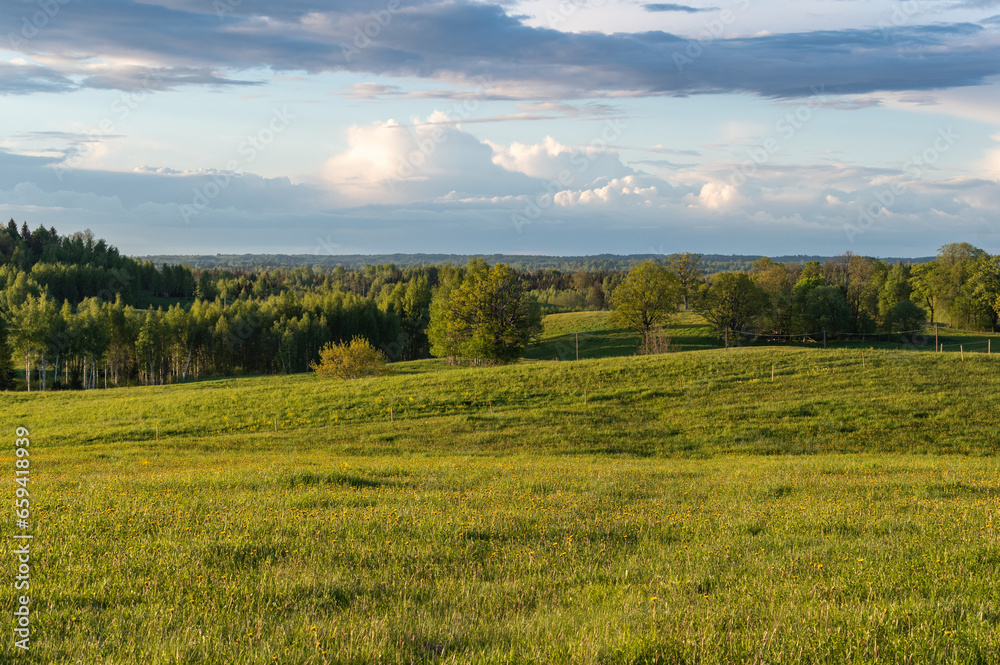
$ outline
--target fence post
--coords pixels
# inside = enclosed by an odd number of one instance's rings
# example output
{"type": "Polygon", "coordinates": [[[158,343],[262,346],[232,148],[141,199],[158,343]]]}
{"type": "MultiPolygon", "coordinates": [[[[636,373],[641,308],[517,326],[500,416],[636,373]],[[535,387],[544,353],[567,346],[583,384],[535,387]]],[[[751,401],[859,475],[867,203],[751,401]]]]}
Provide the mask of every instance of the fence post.
{"type": "Polygon", "coordinates": [[[725,331],[725,349],[729,349],[729,330],[728,326],[726,326],[725,331]]]}
{"type": "Polygon", "coordinates": [[[579,358],[579,334],[577,331],[575,334],[576,355],[576,359],[578,362],[579,358]]]}
{"type": "Polygon", "coordinates": [[[823,332],[823,339],[824,349],[827,349],[827,333],[824,327],[823,332]]]}
{"type": "Polygon", "coordinates": [[[960,348],[961,358],[964,363],[964,345],[960,345],[960,348]]]}

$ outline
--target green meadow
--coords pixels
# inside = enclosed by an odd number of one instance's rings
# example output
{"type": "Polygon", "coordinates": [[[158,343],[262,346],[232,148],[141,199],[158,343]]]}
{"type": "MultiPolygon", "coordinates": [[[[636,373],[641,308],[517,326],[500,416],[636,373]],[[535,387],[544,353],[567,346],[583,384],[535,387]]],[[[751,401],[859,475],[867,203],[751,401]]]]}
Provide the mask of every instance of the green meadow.
{"type": "MultiPolygon", "coordinates": [[[[0,417],[7,440],[0,458],[11,501],[14,493],[14,428],[31,431],[31,656],[16,653],[12,628],[0,649],[0,661],[54,663],[992,663],[1000,661],[999,523],[1000,495],[1000,358],[977,351],[933,353],[911,345],[860,348],[748,347],[723,350],[693,315],[679,316],[671,333],[673,354],[633,357],[635,337],[609,329],[601,315],[547,316],[545,340],[521,364],[492,368],[450,368],[435,360],[397,364],[392,376],[337,383],[307,375],[242,378],[106,391],[2,394],[0,417]],[[578,331],[582,360],[573,362],[578,331]]],[[[0,547],[4,578],[12,581],[17,560],[9,537],[0,547]]],[[[0,606],[12,618],[16,594],[9,582],[0,606]]]]}

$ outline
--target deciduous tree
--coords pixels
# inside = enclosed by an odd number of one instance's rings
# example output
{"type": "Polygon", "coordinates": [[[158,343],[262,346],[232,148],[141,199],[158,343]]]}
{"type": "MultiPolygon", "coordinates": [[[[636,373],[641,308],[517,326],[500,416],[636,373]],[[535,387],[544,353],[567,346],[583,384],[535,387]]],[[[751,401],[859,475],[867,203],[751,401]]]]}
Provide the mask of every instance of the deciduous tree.
{"type": "Polygon", "coordinates": [[[530,341],[541,332],[541,313],[537,304],[524,287],[518,275],[508,265],[498,264],[489,269],[482,260],[474,260],[469,263],[466,275],[460,284],[440,288],[431,306],[431,324],[428,330],[433,354],[460,362],[464,360],[491,363],[509,363],[519,358],[530,341]]]}
{"type": "Polygon", "coordinates": [[[633,330],[641,335],[644,353],[649,353],[652,335],[668,320],[671,315],[677,312],[683,289],[677,276],[662,266],[647,260],[633,267],[622,282],[613,291],[611,297],[613,307],[610,318],[613,323],[633,330]]]}
{"type": "Polygon", "coordinates": [[[721,273],[714,276],[710,282],[702,287],[699,293],[699,309],[708,321],[712,323],[721,335],[727,330],[740,332],[748,328],[754,319],[765,312],[769,304],[767,295],[746,273],[721,273]]]}
{"type": "Polygon", "coordinates": [[[689,309],[689,297],[696,292],[698,286],[703,280],[703,271],[700,266],[702,255],[685,252],[670,255],[666,261],[667,268],[676,276],[680,286],[685,310],[689,309]]]}

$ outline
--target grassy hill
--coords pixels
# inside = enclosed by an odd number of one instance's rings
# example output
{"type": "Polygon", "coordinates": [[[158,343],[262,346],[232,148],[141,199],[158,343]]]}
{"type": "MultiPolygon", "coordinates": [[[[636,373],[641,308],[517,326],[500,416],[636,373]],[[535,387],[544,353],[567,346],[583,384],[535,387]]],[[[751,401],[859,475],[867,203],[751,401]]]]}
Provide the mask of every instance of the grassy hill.
{"type": "MultiPolygon", "coordinates": [[[[399,364],[395,376],[338,383],[307,375],[219,380],[180,385],[77,393],[5,394],[0,409],[5,432],[22,425],[31,429],[34,658],[41,662],[132,663],[456,663],[991,662],[1000,650],[1000,607],[993,580],[1000,557],[996,512],[1000,504],[1000,417],[995,406],[1000,367],[995,356],[891,350],[815,349],[762,347],[569,362],[529,361],[501,368],[446,368],[438,360],[399,364]]],[[[590,320],[594,355],[614,348],[616,334],[594,316],[547,320],[549,349],[590,320]]],[[[13,435],[0,461],[14,478],[13,435]]],[[[0,552],[13,575],[13,543],[7,539],[0,552]]],[[[0,606],[11,617],[15,603],[9,591],[0,606]]],[[[5,641],[0,659],[14,659],[12,641],[5,641]]]]}

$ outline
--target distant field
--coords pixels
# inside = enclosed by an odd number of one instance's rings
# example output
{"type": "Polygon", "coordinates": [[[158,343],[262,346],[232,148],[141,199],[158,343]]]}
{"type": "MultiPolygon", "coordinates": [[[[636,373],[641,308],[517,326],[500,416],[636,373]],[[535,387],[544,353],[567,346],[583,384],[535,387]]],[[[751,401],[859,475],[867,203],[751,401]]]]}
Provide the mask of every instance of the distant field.
{"type": "MultiPolygon", "coordinates": [[[[823,350],[795,348],[743,348],[575,362],[526,362],[502,368],[445,368],[438,360],[399,364],[400,375],[338,384],[305,375],[208,381],[175,386],[72,393],[4,394],[0,411],[6,432],[21,424],[32,431],[35,662],[51,663],[643,663],[808,662],[993,663],[1000,652],[1000,600],[997,596],[1000,418],[1000,359],[986,356],[867,350],[823,350]]],[[[4,540],[0,559],[13,576],[13,544],[4,540]]],[[[0,461],[13,479],[12,435],[0,461]]],[[[0,608],[12,617],[14,592],[7,587],[0,608]]],[[[14,661],[12,638],[0,646],[0,660],[14,661]]]]}
{"type": "MultiPolygon", "coordinates": [[[[546,315],[543,321],[544,327],[541,343],[528,349],[526,356],[531,359],[546,360],[576,360],[576,335],[579,334],[580,359],[587,359],[635,355],[641,338],[632,331],[616,328],[607,321],[608,312],[603,311],[554,314],[546,315]]],[[[665,330],[671,340],[670,351],[702,350],[721,347],[722,343],[714,334],[707,322],[700,316],[691,312],[681,312],[673,318],[665,330]]]]}
{"type": "MultiPolygon", "coordinates": [[[[633,331],[614,328],[607,320],[608,312],[592,311],[552,314],[543,317],[544,330],[540,343],[528,349],[527,358],[542,360],[574,360],[576,356],[576,334],[579,334],[580,359],[635,355],[640,339],[633,331]]],[[[885,349],[916,350],[933,352],[937,343],[944,345],[944,353],[983,353],[994,350],[1000,353],[1000,334],[979,333],[941,327],[936,340],[934,326],[926,326],[922,334],[904,337],[900,335],[877,334],[828,340],[828,348],[861,349],[885,349]]],[[[705,319],[697,313],[682,311],[673,317],[664,330],[671,340],[669,352],[721,349],[725,345],[705,319]]],[[[822,338],[791,339],[772,343],[764,339],[740,339],[734,334],[731,339],[731,345],[768,346],[776,348],[822,348],[822,338]]]]}

